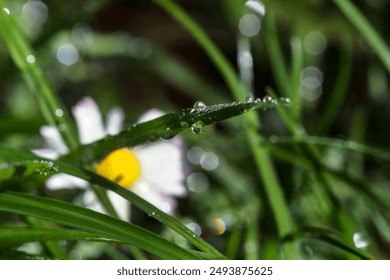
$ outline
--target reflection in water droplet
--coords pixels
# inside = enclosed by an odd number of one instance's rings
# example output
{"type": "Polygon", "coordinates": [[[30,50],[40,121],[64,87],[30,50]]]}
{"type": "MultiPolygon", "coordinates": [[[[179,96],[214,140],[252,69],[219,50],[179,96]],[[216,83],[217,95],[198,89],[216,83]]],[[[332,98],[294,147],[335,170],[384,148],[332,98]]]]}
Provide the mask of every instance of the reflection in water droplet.
{"type": "Polygon", "coordinates": [[[59,124],[57,127],[58,130],[61,131],[65,131],[66,129],[66,125],[64,124],[59,124]]]}
{"type": "Polygon", "coordinates": [[[204,192],[208,189],[209,185],[209,181],[207,176],[201,173],[192,173],[191,175],[187,177],[186,184],[189,190],[196,193],[200,193],[204,192]]]}
{"type": "Polygon", "coordinates": [[[281,97],[279,100],[281,104],[282,103],[284,105],[286,105],[291,104],[291,100],[290,99],[285,97],[281,97]]]}
{"type": "Polygon", "coordinates": [[[203,101],[196,101],[193,106],[193,110],[194,109],[198,111],[202,111],[207,107],[203,101]]]}
{"type": "Polygon", "coordinates": [[[252,14],[246,14],[240,19],[239,24],[239,29],[242,34],[248,37],[251,37],[255,36],[260,32],[261,28],[261,22],[259,18],[256,15],[252,14]]]}
{"type": "Polygon", "coordinates": [[[274,101],[272,97],[267,95],[267,96],[264,97],[262,101],[266,103],[273,103],[273,101],[274,101]]]}
{"type": "Polygon", "coordinates": [[[189,229],[197,235],[200,236],[202,231],[202,230],[199,224],[195,223],[196,222],[192,222],[186,225],[188,229],[189,229]]]}
{"type": "Polygon", "coordinates": [[[36,60],[35,56],[31,54],[27,56],[26,61],[31,64],[35,62],[36,60]]]}
{"type": "Polygon", "coordinates": [[[201,135],[204,131],[205,130],[205,126],[203,122],[202,121],[198,121],[194,123],[191,127],[192,132],[197,135],[201,135]]]}
{"type": "Polygon", "coordinates": [[[361,249],[363,248],[365,248],[370,244],[364,239],[362,234],[358,232],[356,232],[353,236],[353,240],[356,247],[361,249]]]}
{"type": "Polygon", "coordinates": [[[251,96],[250,96],[246,98],[246,102],[249,103],[250,103],[254,102],[254,98],[251,96]]]}
{"type": "Polygon", "coordinates": [[[160,135],[160,139],[165,140],[171,139],[174,135],[172,132],[170,127],[167,127],[160,135]]]}
{"type": "Polygon", "coordinates": [[[59,108],[55,110],[55,115],[58,117],[62,117],[64,112],[63,111],[63,110],[59,108]]]}

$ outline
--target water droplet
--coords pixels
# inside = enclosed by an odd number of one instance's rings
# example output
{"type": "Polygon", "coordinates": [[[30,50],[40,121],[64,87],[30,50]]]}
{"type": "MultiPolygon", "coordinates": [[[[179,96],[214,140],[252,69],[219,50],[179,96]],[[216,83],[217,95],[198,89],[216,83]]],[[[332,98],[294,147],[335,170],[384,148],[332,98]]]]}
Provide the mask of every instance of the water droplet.
{"type": "Polygon", "coordinates": [[[204,192],[208,189],[209,185],[209,180],[207,176],[202,173],[193,173],[187,178],[186,183],[186,184],[189,190],[196,193],[200,193],[204,192]]]}
{"type": "Polygon", "coordinates": [[[216,169],[219,165],[219,159],[217,155],[211,152],[206,152],[201,156],[200,163],[203,169],[204,168],[206,170],[211,171],[216,169]]]}
{"type": "Polygon", "coordinates": [[[62,44],[57,50],[57,59],[63,64],[69,66],[75,64],[79,59],[79,52],[77,48],[72,44],[62,44]]]}
{"type": "Polygon", "coordinates": [[[170,127],[167,127],[162,133],[161,131],[160,137],[162,140],[166,140],[171,139],[174,135],[171,130],[170,127]]]}
{"type": "Polygon", "coordinates": [[[282,105],[287,105],[291,104],[291,100],[290,99],[285,97],[281,97],[279,101],[280,101],[280,103],[284,104],[282,105]]]}
{"type": "Polygon", "coordinates": [[[198,121],[193,124],[192,123],[191,129],[193,133],[197,135],[201,135],[204,131],[205,130],[205,126],[203,122],[202,121],[198,121]]]}
{"type": "Polygon", "coordinates": [[[361,248],[359,249],[366,248],[369,244],[370,243],[366,240],[365,239],[362,233],[356,232],[353,236],[353,240],[356,248],[361,248]]]}
{"type": "Polygon", "coordinates": [[[261,28],[261,22],[259,18],[256,15],[252,14],[246,14],[240,19],[239,24],[239,29],[242,34],[248,37],[251,37],[255,36],[260,32],[261,28]]]}
{"type": "Polygon", "coordinates": [[[181,127],[187,127],[190,125],[186,122],[183,121],[179,123],[181,127]]]}
{"type": "Polygon", "coordinates": [[[64,124],[59,124],[57,127],[58,130],[61,131],[65,131],[66,129],[66,125],[64,124]]]}
{"type": "Polygon", "coordinates": [[[205,153],[203,149],[200,147],[194,146],[189,149],[187,153],[187,158],[190,163],[195,164],[200,164],[202,155],[205,153]]]}
{"type": "Polygon", "coordinates": [[[262,99],[261,98],[257,98],[254,100],[255,101],[253,102],[257,104],[262,102],[262,99]]]}
{"type": "Polygon", "coordinates": [[[35,56],[31,54],[26,57],[26,61],[31,64],[35,62],[36,60],[35,56]]]}
{"type": "Polygon", "coordinates": [[[254,102],[254,98],[251,96],[250,96],[246,98],[246,102],[249,103],[250,103],[254,102]]]}
{"type": "Polygon", "coordinates": [[[64,112],[63,111],[63,110],[59,108],[55,110],[55,115],[58,117],[62,117],[64,112]]]}
{"type": "Polygon", "coordinates": [[[258,13],[260,17],[264,16],[266,11],[265,12],[265,7],[263,3],[261,1],[255,0],[248,0],[245,4],[245,6],[249,8],[258,13]]]}
{"type": "Polygon", "coordinates": [[[199,236],[201,235],[202,230],[199,224],[195,223],[196,222],[192,222],[186,225],[188,229],[189,229],[194,233],[199,236]]]}
{"type": "Polygon", "coordinates": [[[262,101],[266,103],[273,103],[273,98],[272,97],[267,95],[267,96],[264,97],[262,101]]]}
{"type": "Polygon", "coordinates": [[[152,212],[148,215],[154,217],[156,214],[156,212],[152,212]]]}
{"type": "Polygon", "coordinates": [[[198,111],[202,111],[207,107],[204,102],[200,101],[198,101],[194,103],[193,108],[194,109],[198,111]]]}
{"type": "Polygon", "coordinates": [[[34,171],[39,174],[45,176],[47,176],[53,173],[55,173],[59,172],[59,168],[53,162],[44,160],[38,161],[38,160],[33,162],[37,164],[34,171]]]}
{"type": "Polygon", "coordinates": [[[8,8],[4,8],[2,9],[5,14],[10,15],[10,10],[8,8]]]}

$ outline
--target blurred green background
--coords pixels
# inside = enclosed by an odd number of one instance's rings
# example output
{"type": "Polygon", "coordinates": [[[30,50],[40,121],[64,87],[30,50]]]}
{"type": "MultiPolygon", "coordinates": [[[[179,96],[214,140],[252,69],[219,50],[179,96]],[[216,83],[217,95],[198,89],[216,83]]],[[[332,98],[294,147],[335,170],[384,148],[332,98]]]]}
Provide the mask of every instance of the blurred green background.
{"type": "MultiPolygon", "coordinates": [[[[292,103],[291,116],[296,126],[304,127],[308,135],[322,138],[303,137],[303,149],[315,144],[320,157],[314,158],[305,153],[276,110],[260,112],[261,130],[269,148],[296,228],[296,235],[285,238],[299,240],[300,256],[305,259],[340,259],[357,257],[346,246],[379,259],[390,258],[390,193],[389,162],[375,154],[388,154],[390,141],[389,118],[390,106],[389,73],[362,35],[349,21],[332,0],[264,0],[266,15],[261,19],[260,30],[250,37],[253,68],[254,97],[262,98],[272,89],[280,97],[297,91],[299,104],[292,103]],[[368,155],[357,143],[378,148],[368,155]],[[283,75],[280,65],[285,67],[288,80],[283,75]]],[[[66,107],[70,108],[85,95],[95,99],[104,115],[114,106],[120,106],[126,111],[126,125],[131,125],[149,108],[158,108],[168,113],[190,107],[199,99],[208,105],[235,101],[221,74],[184,27],[152,1],[135,0],[111,1],[92,1],[14,0],[6,2],[15,12],[20,26],[33,47],[46,75],[66,107]]],[[[289,240],[278,240],[276,226],[267,195],[260,179],[244,134],[241,119],[237,117],[208,127],[201,137],[185,131],[182,136],[185,140],[189,195],[180,200],[176,215],[204,238],[231,258],[280,258],[279,245],[289,240]]],[[[35,97],[12,61],[4,43],[5,38],[0,38],[0,141],[13,147],[28,149],[40,148],[43,144],[39,129],[45,122],[35,97]]],[[[226,0],[194,1],[176,0],[199,23],[237,70],[237,43],[240,37],[240,20],[248,11],[243,8],[244,1],[226,0]]],[[[390,0],[360,0],[353,1],[386,43],[390,42],[389,20],[390,0]]],[[[0,191],[15,190],[34,192],[47,196],[70,200],[74,193],[51,193],[45,190],[41,177],[0,182],[0,191]]],[[[154,230],[181,245],[184,241],[134,208],[132,222],[154,230]]],[[[82,258],[108,258],[98,249],[96,255],[88,251],[82,258]]],[[[1,213],[2,220],[12,224],[13,218],[1,213]]]]}

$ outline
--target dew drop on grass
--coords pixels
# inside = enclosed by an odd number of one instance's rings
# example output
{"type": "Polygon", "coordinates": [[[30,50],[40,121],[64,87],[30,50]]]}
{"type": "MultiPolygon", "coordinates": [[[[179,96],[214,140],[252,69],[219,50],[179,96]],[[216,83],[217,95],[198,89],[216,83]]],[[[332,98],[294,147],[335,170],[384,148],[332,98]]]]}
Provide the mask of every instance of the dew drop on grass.
{"type": "Polygon", "coordinates": [[[179,123],[181,127],[187,127],[190,125],[186,122],[182,121],[179,123]]]}
{"type": "Polygon", "coordinates": [[[250,96],[246,98],[246,102],[249,103],[250,103],[254,102],[254,98],[251,96],[250,96]]]}
{"type": "Polygon", "coordinates": [[[291,104],[291,103],[290,99],[285,97],[281,97],[280,100],[281,103],[285,105],[287,105],[291,104]]]}
{"type": "Polygon", "coordinates": [[[52,162],[50,161],[40,160],[42,161],[34,161],[39,165],[35,168],[35,172],[41,174],[39,175],[47,176],[53,173],[55,173],[59,171],[58,167],[52,162]]]}
{"type": "Polygon", "coordinates": [[[170,127],[167,127],[160,135],[160,139],[165,140],[171,139],[173,136],[173,134],[170,127]]]}
{"type": "Polygon", "coordinates": [[[263,102],[268,103],[273,103],[273,98],[272,97],[267,95],[267,97],[266,95],[263,99],[263,102]]]}
{"type": "Polygon", "coordinates": [[[205,125],[202,121],[198,121],[193,124],[192,123],[191,129],[193,133],[197,135],[201,135],[204,131],[205,129],[205,125]]]}
{"type": "Polygon", "coordinates": [[[206,107],[207,107],[204,102],[200,101],[196,101],[193,106],[193,109],[199,112],[203,111],[206,107]]]}

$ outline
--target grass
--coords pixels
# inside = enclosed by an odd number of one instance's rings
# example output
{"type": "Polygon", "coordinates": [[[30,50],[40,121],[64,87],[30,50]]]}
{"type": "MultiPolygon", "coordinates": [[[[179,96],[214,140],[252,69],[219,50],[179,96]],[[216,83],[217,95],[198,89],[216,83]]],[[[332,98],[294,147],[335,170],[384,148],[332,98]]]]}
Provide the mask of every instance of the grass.
{"type": "Polygon", "coordinates": [[[386,131],[390,61],[387,31],[380,29],[382,8],[368,6],[364,1],[333,1],[307,4],[289,9],[282,1],[264,1],[266,13],[263,18],[244,6],[245,1],[205,1],[182,7],[173,0],[156,0],[123,9],[108,1],[81,4],[74,18],[55,17],[50,11],[64,9],[71,14],[75,10],[64,4],[50,4],[47,20],[33,32],[26,32],[27,9],[23,2],[1,0],[0,27],[1,86],[0,145],[0,237],[1,259],[72,259],[75,255],[84,259],[354,259],[387,259],[390,245],[388,171],[390,157],[388,147],[389,136],[386,131]],[[178,204],[171,216],[130,190],[94,173],[94,166],[111,150],[127,147],[135,150],[161,143],[172,143],[183,142],[180,162],[185,168],[184,185],[189,188],[183,198],[170,197],[178,204]],[[112,107],[120,105],[125,112],[125,125],[119,134],[81,145],[77,133],[73,105],[86,96],[92,96],[106,116],[112,107]],[[38,131],[43,122],[57,128],[69,151],[53,160],[35,155],[31,151],[46,145],[38,131]],[[60,172],[88,181],[89,186],[83,189],[75,187],[53,190],[46,181],[60,172]],[[256,15],[261,22],[260,33],[249,38],[238,30],[239,20],[248,13],[256,15]],[[77,52],[76,62],[66,65],[59,63],[59,46],[70,43],[77,52]],[[306,50],[317,43],[305,35],[319,31],[327,40],[324,52],[314,55],[306,50]],[[159,108],[169,113],[153,120],[136,124],[138,117],[151,108],[159,108]],[[130,210],[130,219],[121,220],[112,193],[118,194],[130,210]],[[95,194],[104,213],[83,207],[87,203],[79,199],[89,193],[95,194]],[[102,20],[109,10],[130,23],[120,26],[102,20]],[[333,18],[342,23],[336,33],[330,21],[322,20],[319,13],[325,8],[333,18]],[[246,53],[251,66],[236,62],[237,50],[246,53]],[[150,27],[148,11],[152,11],[157,24],[150,27]],[[145,19],[132,17],[132,13],[144,14],[145,19]],[[83,250],[85,245],[99,253],[83,250]],[[361,37],[368,45],[361,49],[361,37]],[[32,244],[39,250],[28,250],[32,244]],[[340,38],[339,32],[350,34],[340,38]]]}

